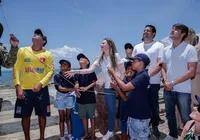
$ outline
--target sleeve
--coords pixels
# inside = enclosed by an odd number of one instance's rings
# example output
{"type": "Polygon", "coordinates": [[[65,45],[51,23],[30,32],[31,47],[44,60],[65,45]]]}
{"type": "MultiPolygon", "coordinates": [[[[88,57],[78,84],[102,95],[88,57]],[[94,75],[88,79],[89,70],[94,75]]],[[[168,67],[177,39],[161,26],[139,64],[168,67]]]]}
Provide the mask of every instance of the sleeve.
{"type": "Polygon", "coordinates": [[[79,77],[79,74],[75,74],[74,77],[75,82],[78,81],[79,77]]]}
{"type": "Polygon", "coordinates": [[[2,46],[1,45],[0,51],[0,55],[2,60],[1,65],[6,68],[10,68],[13,67],[16,61],[17,56],[18,48],[13,48],[12,46],[9,52],[7,51],[6,47],[2,46]]]}
{"type": "Polygon", "coordinates": [[[132,55],[133,58],[137,53],[136,49],[137,51],[137,45],[136,45],[133,50],[132,55]]]}
{"type": "Polygon", "coordinates": [[[99,60],[100,62],[100,57],[97,57],[94,62],[93,64],[99,67],[100,67],[100,63],[99,60]]]}
{"type": "Polygon", "coordinates": [[[54,65],[52,55],[49,51],[49,56],[47,57],[46,64],[47,74],[45,76],[40,82],[43,86],[41,87],[44,87],[48,84],[52,77],[54,73],[54,65]]]}
{"type": "Polygon", "coordinates": [[[196,48],[192,46],[193,47],[190,47],[189,51],[188,49],[187,58],[186,59],[188,63],[191,62],[197,62],[198,60],[197,56],[197,52],[196,48]]]}
{"type": "Polygon", "coordinates": [[[97,77],[95,73],[96,72],[94,72],[90,74],[90,80],[93,81],[97,81],[97,77]]]}
{"type": "Polygon", "coordinates": [[[166,57],[166,51],[168,50],[164,49],[163,48],[163,53],[161,58],[161,62],[164,63],[166,63],[167,62],[166,57]]]}
{"type": "Polygon", "coordinates": [[[163,44],[160,44],[158,55],[158,58],[162,58],[163,54],[164,46],[163,44]]]}
{"type": "Polygon", "coordinates": [[[123,62],[123,61],[118,53],[116,53],[116,58],[117,64],[122,64],[123,62]]]}
{"type": "Polygon", "coordinates": [[[136,77],[131,80],[132,85],[136,88],[140,87],[147,83],[148,82],[145,82],[149,80],[144,76],[140,74],[139,73],[136,77]]]}
{"type": "Polygon", "coordinates": [[[57,86],[61,85],[61,82],[59,74],[56,74],[54,77],[54,85],[57,86]]]}
{"type": "Polygon", "coordinates": [[[23,48],[22,48],[20,49],[19,50],[17,54],[17,59],[15,64],[13,68],[13,75],[14,85],[20,85],[20,76],[21,68],[23,60],[23,51],[24,53],[23,48]]]}

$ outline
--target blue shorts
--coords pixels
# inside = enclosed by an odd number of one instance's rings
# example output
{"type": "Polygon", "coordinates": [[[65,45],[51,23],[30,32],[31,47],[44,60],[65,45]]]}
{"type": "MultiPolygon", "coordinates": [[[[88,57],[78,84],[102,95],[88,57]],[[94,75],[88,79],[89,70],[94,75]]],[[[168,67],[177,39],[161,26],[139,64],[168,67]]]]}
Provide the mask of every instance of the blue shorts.
{"type": "Polygon", "coordinates": [[[131,140],[133,139],[144,140],[148,140],[148,137],[150,133],[149,125],[150,119],[141,119],[143,120],[136,119],[129,117],[128,118],[128,123],[127,121],[128,128],[128,132],[131,139],[131,140]]]}
{"type": "Polygon", "coordinates": [[[30,117],[32,113],[34,107],[35,111],[35,115],[42,116],[50,116],[50,98],[48,88],[47,86],[43,88],[38,92],[34,92],[31,90],[23,90],[24,94],[24,99],[19,99],[17,98],[15,106],[15,110],[14,117],[17,118],[30,117]]]}
{"type": "Polygon", "coordinates": [[[75,94],[73,91],[70,95],[69,93],[65,93],[57,92],[56,97],[56,99],[54,103],[54,107],[58,109],[59,110],[65,110],[66,108],[69,109],[73,108],[75,106],[76,98],[75,94]]]}

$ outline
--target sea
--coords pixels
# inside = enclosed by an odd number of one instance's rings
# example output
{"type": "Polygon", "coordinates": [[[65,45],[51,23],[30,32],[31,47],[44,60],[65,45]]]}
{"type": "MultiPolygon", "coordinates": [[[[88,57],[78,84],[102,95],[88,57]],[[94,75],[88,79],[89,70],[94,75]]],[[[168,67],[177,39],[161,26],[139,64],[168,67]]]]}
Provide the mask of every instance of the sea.
{"type": "MultiPolygon", "coordinates": [[[[12,71],[10,70],[5,70],[7,71],[2,71],[2,76],[0,76],[0,84],[1,88],[3,86],[13,87],[13,82],[12,71]]],[[[96,75],[98,75],[101,71],[101,69],[98,69],[95,71],[96,75]]],[[[58,68],[56,71],[55,69],[55,74],[59,73],[60,70],[58,68]]],[[[50,82],[48,83],[53,83],[53,77],[50,82]]]]}

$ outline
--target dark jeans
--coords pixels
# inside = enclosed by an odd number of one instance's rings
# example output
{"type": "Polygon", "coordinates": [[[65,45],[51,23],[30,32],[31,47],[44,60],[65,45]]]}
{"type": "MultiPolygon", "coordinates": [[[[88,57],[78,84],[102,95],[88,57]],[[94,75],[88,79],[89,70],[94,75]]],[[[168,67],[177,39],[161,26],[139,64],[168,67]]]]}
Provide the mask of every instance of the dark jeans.
{"type": "Polygon", "coordinates": [[[151,121],[152,127],[158,126],[159,124],[159,101],[158,103],[159,96],[160,84],[151,84],[149,90],[150,102],[151,106],[152,116],[151,121]]]}
{"type": "Polygon", "coordinates": [[[166,113],[166,117],[168,121],[168,125],[169,129],[170,130],[169,135],[175,138],[178,138],[177,126],[175,110],[175,106],[177,105],[180,111],[181,119],[184,125],[190,120],[189,114],[191,113],[191,94],[189,93],[184,93],[172,91],[165,91],[164,94],[165,105],[166,113]]]}

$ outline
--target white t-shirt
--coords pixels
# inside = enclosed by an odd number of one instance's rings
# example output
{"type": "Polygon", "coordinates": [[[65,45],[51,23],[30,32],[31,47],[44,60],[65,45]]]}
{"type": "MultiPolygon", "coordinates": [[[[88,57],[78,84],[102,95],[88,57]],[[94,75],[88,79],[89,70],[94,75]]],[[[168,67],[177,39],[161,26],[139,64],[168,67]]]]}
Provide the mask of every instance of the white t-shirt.
{"type": "MultiPolygon", "coordinates": [[[[100,57],[96,59],[94,63],[96,65],[99,67],[101,67],[101,69],[103,73],[105,81],[105,88],[112,88],[110,87],[111,79],[111,78],[107,70],[107,67],[110,66],[111,66],[111,62],[110,57],[105,58],[105,57],[102,59],[104,60],[99,63],[100,59],[100,57]]],[[[115,54],[116,58],[116,61],[117,65],[120,64],[124,63],[123,62],[121,58],[118,53],[115,54]]],[[[120,72],[119,72],[118,68],[116,68],[115,73],[119,76],[120,76],[120,72]]]]}
{"type": "MultiPolygon", "coordinates": [[[[188,71],[188,63],[191,62],[196,62],[198,61],[197,56],[197,52],[195,47],[186,43],[187,42],[182,42],[180,45],[175,48],[171,45],[165,48],[164,47],[164,51],[163,56],[161,61],[166,64],[167,74],[167,79],[168,81],[172,81],[176,79],[188,71]]],[[[185,93],[191,93],[191,80],[189,79],[184,82],[181,83],[174,86],[174,91],[185,93]]]]}
{"type": "MultiPolygon", "coordinates": [[[[141,43],[136,45],[134,48],[133,53],[132,55],[135,56],[137,54],[141,53],[145,53],[149,57],[151,61],[148,68],[150,72],[157,64],[157,60],[158,58],[162,58],[164,46],[162,43],[155,41],[152,42],[148,44],[144,44],[144,42],[141,43]]],[[[161,72],[158,73],[152,77],[151,76],[150,83],[151,84],[160,84],[161,76],[161,72]]]]}

